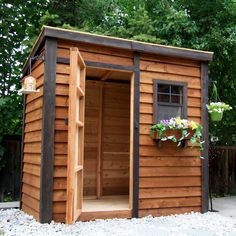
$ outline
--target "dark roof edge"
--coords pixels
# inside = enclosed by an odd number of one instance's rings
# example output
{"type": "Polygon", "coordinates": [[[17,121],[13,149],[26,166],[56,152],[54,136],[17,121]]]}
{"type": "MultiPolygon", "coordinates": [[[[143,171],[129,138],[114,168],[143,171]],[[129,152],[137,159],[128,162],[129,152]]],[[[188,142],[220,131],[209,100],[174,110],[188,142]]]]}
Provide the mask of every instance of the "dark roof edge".
{"type": "Polygon", "coordinates": [[[36,55],[41,46],[45,39],[45,27],[43,27],[34,45],[32,49],[23,66],[22,71],[23,77],[24,77],[26,73],[29,66],[29,61],[30,57],[32,57],[36,55]]]}
{"type": "MultiPolygon", "coordinates": [[[[40,47],[40,46],[47,36],[48,37],[77,42],[88,43],[97,45],[101,45],[111,47],[130,50],[138,52],[143,52],[161,55],[175,57],[183,58],[201,61],[211,61],[213,57],[213,52],[209,52],[197,50],[167,46],[156,44],[147,43],[141,42],[125,39],[106,36],[98,35],[82,32],[63,29],[52,27],[44,26],[29,56],[30,57],[36,54],[40,47]]],[[[25,74],[28,67],[29,61],[29,57],[23,67],[22,73],[25,74]]]]}

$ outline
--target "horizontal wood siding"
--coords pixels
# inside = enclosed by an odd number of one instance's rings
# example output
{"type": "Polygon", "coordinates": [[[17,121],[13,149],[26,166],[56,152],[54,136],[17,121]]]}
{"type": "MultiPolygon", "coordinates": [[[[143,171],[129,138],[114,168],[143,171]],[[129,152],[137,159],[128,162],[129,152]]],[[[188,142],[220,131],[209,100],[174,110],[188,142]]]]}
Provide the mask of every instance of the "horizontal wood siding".
{"type": "Polygon", "coordinates": [[[133,56],[132,52],[128,51],[122,51],[118,49],[114,48],[106,47],[102,47],[90,44],[78,43],[72,43],[74,44],[64,41],[59,41],[58,52],[58,57],[67,58],[69,58],[69,48],[75,46],[73,47],[78,47],[82,56],[85,61],[98,62],[110,64],[113,64],[125,66],[133,66],[133,56]]]}
{"type": "Polygon", "coordinates": [[[150,215],[156,216],[195,211],[201,211],[201,160],[194,157],[198,154],[197,150],[188,147],[184,148],[177,148],[175,144],[171,142],[167,142],[163,143],[162,147],[158,147],[154,141],[150,138],[149,133],[150,126],[153,124],[153,79],[174,81],[181,82],[186,82],[188,85],[187,94],[188,110],[187,115],[189,119],[201,122],[201,91],[200,64],[194,61],[164,57],[151,56],[143,54],[141,55],[140,68],[140,145],[139,153],[140,157],[139,178],[140,176],[139,191],[139,217],[150,215]]]}
{"type": "Polygon", "coordinates": [[[40,192],[40,175],[41,153],[42,126],[42,116],[43,94],[44,65],[44,61],[37,61],[34,65],[32,70],[32,74],[36,79],[37,85],[37,89],[40,89],[40,92],[32,94],[26,95],[25,122],[24,131],[23,168],[22,179],[22,210],[29,214],[33,215],[39,221],[39,214],[40,192]]]}

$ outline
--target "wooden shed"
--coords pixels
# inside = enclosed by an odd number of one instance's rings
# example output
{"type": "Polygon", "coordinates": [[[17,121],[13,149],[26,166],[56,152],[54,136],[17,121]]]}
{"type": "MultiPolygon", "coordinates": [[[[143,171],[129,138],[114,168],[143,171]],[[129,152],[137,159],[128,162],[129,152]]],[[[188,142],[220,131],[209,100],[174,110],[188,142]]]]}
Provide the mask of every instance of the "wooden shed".
{"type": "MultiPolygon", "coordinates": [[[[200,212],[208,212],[208,117],[206,106],[208,99],[208,64],[212,59],[213,53],[188,49],[165,46],[50,27],[43,28],[28,58],[43,55],[43,60],[38,60],[33,63],[32,74],[37,80],[38,93],[25,95],[24,104],[24,116],[22,160],[22,183],[21,208],[41,222],[53,221],[71,223],[79,220],[91,220],[101,218],[120,218],[143,217],[149,215],[157,216],[195,211],[200,212]],[[204,160],[195,157],[198,150],[189,147],[179,148],[170,142],[160,147],[150,138],[149,129],[156,119],[178,115],[202,123],[204,130],[205,148],[203,152],[204,160]],[[181,91],[181,99],[176,108],[169,100],[162,104],[157,95],[156,86],[164,86],[181,91]]],[[[29,75],[29,58],[23,67],[23,75],[29,75]]]]}

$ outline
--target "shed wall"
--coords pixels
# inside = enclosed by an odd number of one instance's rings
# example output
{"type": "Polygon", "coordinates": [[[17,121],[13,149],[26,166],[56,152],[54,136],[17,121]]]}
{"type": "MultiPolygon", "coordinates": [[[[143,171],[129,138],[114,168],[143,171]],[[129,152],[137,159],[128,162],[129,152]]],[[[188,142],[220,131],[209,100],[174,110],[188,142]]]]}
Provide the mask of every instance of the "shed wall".
{"type": "Polygon", "coordinates": [[[22,182],[22,210],[34,216],[38,221],[39,219],[40,191],[40,174],[41,152],[42,126],[42,116],[43,94],[44,67],[44,61],[37,61],[34,65],[32,71],[32,75],[36,78],[37,84],[37,89],[40,89],[40,92],[32,94],[26,95],[25,120],[24,129],[23,167],[22,174],[23,181],[22,182]]]}
{"type": "MultiPolygon", "coordinates": [[[[140,153],[139,212],[139,216],[143,216],[151,214],[156,216],[177,213],[195,211],[201,211],[201,160],[194,157],[199,153],[189,147],[183,149],[175,147],[175,144],[169,143],[165,143],[162,148],[158,148],[155,143],[149,136],[149,129],[153,122],[153,79],[157,79],[170,80],[188,83],[188,118],[201,123],[201,92],[200,63],[194,61],[164,57],[160,57],[142,54],[140,64],[140,153]]],[[[68,111],[68,95],[69,65],[61,64],[57,63],[57,69],[56,102],[56,116],[55,127],[56,131],[55,140],[56,153],[54,166],[55,170],[54,177],[53,218],[57,221],[64,221],[65,217],[66,199],[66,176],[67,134],[67,127],[65,123],[68,111]]],[[[133,61],[131,53],[109,48],[101,48],[94,46],[89,47],[83,44],[75,44],[64,42],[59,42],[57,57],[69,58],[69,48],[73,46],[78,46],[84,60],[104,62],[108,63],[133,66],[133,61]]]]}
{"type": "MultiPolygon", "coordinates": [[[[202,106],[201,71],[200,62],[183,59],[179,59],[142,53],[140,63],[140,114],[139,139],[140,143],[139,152],[139,217],[151,214],[154,216],[195,211],[201,211],[202,207],[202,176],[201,171],[202,165],[201,160],[194,157],[199,153],[189,147],[183,149],[177,147],[171,142],[164,143],[163,147],[159,148],[149,135],[149,131],[150,127],[153,123],[153,79],[186,82],[188,85],[188,119],[194,120],[201,123],[201,112],[202,106]]],[[[32,74],[37,80],[37,88],[40,89],[40,93],[26,95],[26,102],[24,136],[23,161],[22,205],[22,209],[26,212],[32,215],[39,220],[41,151],[42,147],[42,115],[43,97],[44,63],[38,60],[34,65],[32,74]]],[[[62,62],[57,62],[56,71],[56,106],[55,129],[55,150],[53,185],[53,220],[63,222],[65,221],[66,212],[67,166],[67,152],[68,128],[67,124],[68,112],[68,97],[70,69],[68,64],[62,62]]],[[[58,41],[57,58],[69,59],[69,51],[70,47],[78,47],[84,60],[88,62],[114,64],[131,68],[133,67],[133,52],[128,50],[123,50],[114,48],[83,43],[74,43],[66,41],[58,41]]]]}
{"type": "Polygon", "coordinates": [[[140,154],[139,181],[139,217],[150,215],[156,216],[196,211],[201,211],[201,160],[194,157],[198,155],[197,150],[189,147],[183,148],[177,148],[175,143],[169,142],[165,142],[162,147],[158,147],[155,142],[150,138],[149,133],[150,126],[153,124],[153,79],[184,82],[188,83],[187,108],[188,119],[201,122],[201,78],[200,63],[187,60],[145,55],[141,55],[140,68],[140,146],[139,152],[140,154]]]}

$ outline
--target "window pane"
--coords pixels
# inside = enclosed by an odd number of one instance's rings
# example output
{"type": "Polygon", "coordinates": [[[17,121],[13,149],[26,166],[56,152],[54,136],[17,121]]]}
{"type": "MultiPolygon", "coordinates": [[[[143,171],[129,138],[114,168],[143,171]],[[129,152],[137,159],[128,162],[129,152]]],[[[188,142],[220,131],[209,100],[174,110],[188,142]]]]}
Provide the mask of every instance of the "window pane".
{"type": "Polygon", "coordinates": [[[172,85],[171,88],[171,93],[174,94],[181,94],[182,96],[182,91],[183,87],[181,86],[176,86],[172,85]]]}
{"type": "Polygon", "coordinates": [[[170,93],[170,85],[159,84],[158,87],[158,93],[170,93]]]}
{"type": "Polygon", "coordinates": [[[167,106],[163,106],[159,105],[158,108],[158,120],[167,119],[169,119],[173,117],[179,117],[177,116],[181,117],[182,110],[181,107],[175,107],[167,106]]]}
{"type": "Polygon", "coordinates": [[[174,95],[172,95],[171,98],[171,103],[182,104],[182,96],[174,95]]]}
{"type": "Polygon", "coordinates": [[[158,94],[158,102],[165,102],[169,103],[170,101],[170,95],[168,95],[158,94]]]}

